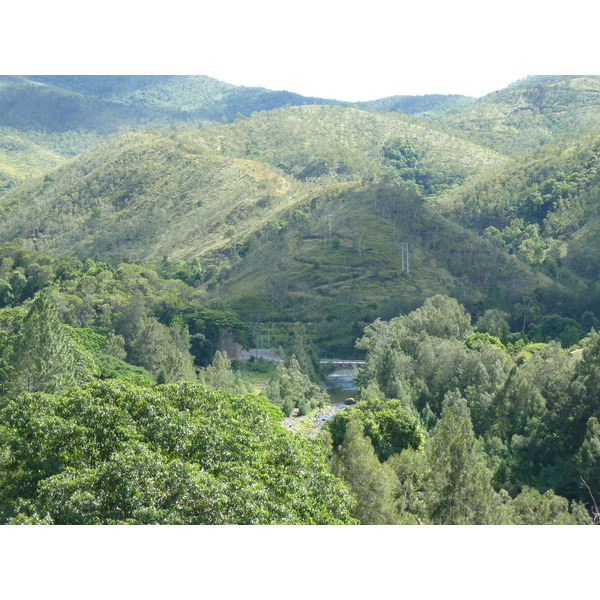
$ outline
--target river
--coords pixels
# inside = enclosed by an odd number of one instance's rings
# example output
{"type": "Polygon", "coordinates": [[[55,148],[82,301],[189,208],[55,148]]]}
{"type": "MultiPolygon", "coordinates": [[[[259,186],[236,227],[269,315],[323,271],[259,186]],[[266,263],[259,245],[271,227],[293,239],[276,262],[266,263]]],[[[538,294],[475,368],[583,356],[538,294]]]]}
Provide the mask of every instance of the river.
{"type": "Polygon", "coordinates": [[[357,389],[353,378],[355,373],[354,369],[344,369],[342,368],[328,374],[325,378],[324,389],[329,393],[331,404],[331,409],[319,414],[317,418],[320,425],[337,413],[340,410],[346,407],[345,400],[356,396],[357,389]]]}
{"type": "Polygon", "coordinates": [[[352,369],[340,369],[326,375],[324,388],[329,394],[332,404],[341,407],[345,406],[344,401],[351,397],[355,397],[357,390],[354,380],[355,371],[352,369]]]}

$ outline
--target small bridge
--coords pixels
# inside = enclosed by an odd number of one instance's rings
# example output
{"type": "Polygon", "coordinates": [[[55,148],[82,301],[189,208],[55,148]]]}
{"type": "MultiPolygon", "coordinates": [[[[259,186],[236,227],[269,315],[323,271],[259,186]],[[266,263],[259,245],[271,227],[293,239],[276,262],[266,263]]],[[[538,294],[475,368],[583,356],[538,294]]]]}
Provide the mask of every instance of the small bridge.
{"type": "Polygon", "coordinates": [[[364,366],[367,362],[363,360],[347,360],[337,359],[333,359],[321,359],[319,364],[331,364],[336,366],[352,368],[353,369],[364,366]]]}

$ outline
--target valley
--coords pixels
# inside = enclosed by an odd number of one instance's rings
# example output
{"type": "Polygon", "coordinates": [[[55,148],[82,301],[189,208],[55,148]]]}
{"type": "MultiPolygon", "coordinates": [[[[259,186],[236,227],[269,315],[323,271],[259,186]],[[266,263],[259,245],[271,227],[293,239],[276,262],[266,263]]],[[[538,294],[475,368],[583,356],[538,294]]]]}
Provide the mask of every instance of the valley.
{"type": "Polygon", "coordinates": [[[597,521],[593,499],[600,499],[598,372],[600,309],[600,76],[532,76],[478,99],[455,95],[399,96],[352,103],[226,83],[204,76],[62,76],[0,76],[0,520],[4,523],[82,523],[573,524],[597,521]],[[352,392],[357,404],[332,412],[325,382],[345,381],[334,395],[338,405],[352,392]],[[358,370],[331,378],[332,359],[360,361],[358,370]],[[277,363],[241,355],[251,347],[279,355],[277,363]],[[123,490],[140,485],[131,497],[123,490]]]}

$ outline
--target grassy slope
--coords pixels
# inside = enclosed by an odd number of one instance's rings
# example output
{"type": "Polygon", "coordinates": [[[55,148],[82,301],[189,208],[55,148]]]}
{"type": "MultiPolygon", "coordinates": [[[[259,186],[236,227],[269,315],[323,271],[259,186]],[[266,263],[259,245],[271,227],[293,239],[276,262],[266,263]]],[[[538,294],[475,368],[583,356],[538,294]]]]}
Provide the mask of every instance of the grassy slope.
{"type": "Polygon", "coordinates": [[[453,295],[475,311],[494,306],[510,309],[520,298],[538,288],[552,288],[556,285],[542,274],[536,274],[515,258],[500,251],[484,240],[441,217],[430,206],[415,204],[412,195],[394,187],[364,187],[351,184],[339,184],[311,201],[310,218],[291,222],[278,236],[257,238],[245,258],[233,260],[229,268],[208,283],[207,293],[217,295],[248,320],[292,322],[298,320],[313,324],[310,332],[321,345],[351,345],[362,324],[379,316],[390,317],[413,309],[429,296],[438,293],[453,295]],[[399,243],[410,243],[410,274],[403,273],[399,243]],[[328,233],[331,214],[332,234],[328,233]]]}
{"type": "Polygon", "coordinates": [[[34,176],[41,175],[62,163],[65,159],[58,154],[18,135],[13,135],[0,132],[0,193],[19,182],[34,176]]]}

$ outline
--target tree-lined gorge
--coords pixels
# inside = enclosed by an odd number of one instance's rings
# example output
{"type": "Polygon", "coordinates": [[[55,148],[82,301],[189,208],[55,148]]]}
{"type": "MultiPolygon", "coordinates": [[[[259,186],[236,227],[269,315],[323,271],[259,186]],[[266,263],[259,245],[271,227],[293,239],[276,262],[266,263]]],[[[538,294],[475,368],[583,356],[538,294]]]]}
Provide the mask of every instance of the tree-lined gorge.
{"type": "Polygon", "coordinates": [[[228,84],[201,76],[0,76],[0,524],[594,524],[600,515],[600,76],[534,76],[478,99],[461,96],[397,96],[370,102],[348,103],[228,84]],[[355,404],[331,412],[324,381],[328,359],[357,359],[355,404]],[[257,350],[248,360],[240,349],[257,350]]]}

